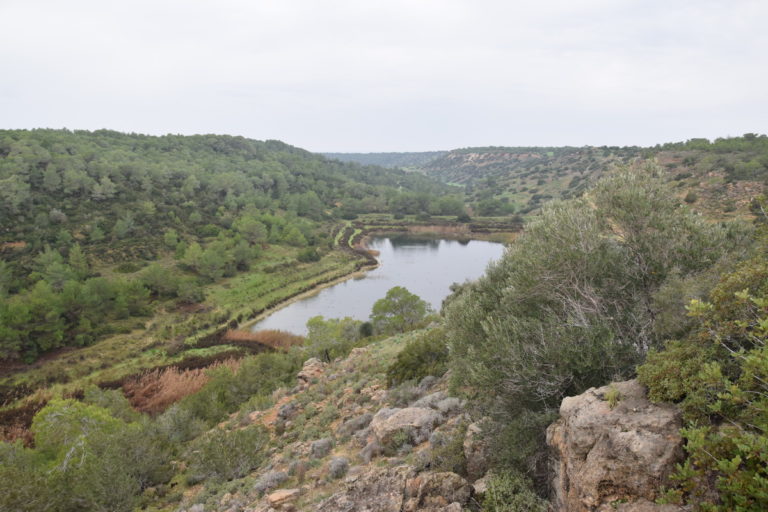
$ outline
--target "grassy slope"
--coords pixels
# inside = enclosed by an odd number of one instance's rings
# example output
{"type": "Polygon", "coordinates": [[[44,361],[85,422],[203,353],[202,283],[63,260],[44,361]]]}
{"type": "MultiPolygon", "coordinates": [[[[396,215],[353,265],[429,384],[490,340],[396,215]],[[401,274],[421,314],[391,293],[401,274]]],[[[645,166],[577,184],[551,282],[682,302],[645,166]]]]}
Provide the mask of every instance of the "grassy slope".
{"type": "MultiPolygon", "coordinates": [[[[195,348],[196,342],[232,319],[239,317],[244,318],[322,282],[340,277],[355,270],[360,260],[347,252],[333,251],[327,254],[318,263],[304,264],[295,261],[297,249],[275,245],[255,263],[250,271],[208,286],[206,300],[201,306],[191,311],[180,309],[171,301],[163,304],[154,316],[142,320],[132,319],[123,328],[133,327],[130,331],[108,337],[89,347],[68,350],[49,356],[34,364],[0,378],[0,387],[47,388],[35,398],[45,398],[62,393],[71,393],[90,383],[113,382],[148,369],[177,363],[193,357],[207,358],[236,350],[230,345],[217,345],[205,348],[195,348]],[[175,346],[173,338],[187,338],[181,346],[175,346]],[[195,332],[190,337],[183,336],[184,332],[195,332]]],[[[18,404],[10,403],[3,408],[8,408],[18,404]]]]}
{"type": "MultiPolygon", "coordinates": [[[[205,302],[193,308],[180,308],[172,301],[163,302],[152,317],[127,319],[116,326],[124,332],[110,336],[89,347],[64,350],[50,355],[31,365],[19,368],[0,377],[0,389],[17,389],[20,400],[7,400],[0,410],[12,409],[27,401],[40,401],[51,397],[76,393],[89,384],[117,385],[125,378],[154,368],[172,365],[199,365],[211,360],[241,353],[241,349],[230,344],[206,341],[207,337],[234,321],[244,323],[283,301],[328,282],[343,278],[358,270],[366,261],[351,251],[340,249],[356,247],[365,235],[380,232],[417,232],[432,231],[438,235],[490,239],[502,242],[510,241],[514,228],[502,219],[475,219],[471,225],[458,225],[450,217],[434,217],[428,221],[418,222],[411,215],[398,221],[385,214],[371,214],[340,224],[335,231],[335,245],[339,248],[325,254],[318,263],[300,263],[295,259],[299,249],[283,246],[271,246],[252,266],[251,270],[207,286],[205,302]],[[456,234],[449,231],[455,228],[460,229],[456,234]]],[[[101,265],[99,271],[105,275],[114,272],[114,265],[101,265]]],[[[169,256],[160,261],[167,266],[175,265],[174,260],[169,256]]]]}

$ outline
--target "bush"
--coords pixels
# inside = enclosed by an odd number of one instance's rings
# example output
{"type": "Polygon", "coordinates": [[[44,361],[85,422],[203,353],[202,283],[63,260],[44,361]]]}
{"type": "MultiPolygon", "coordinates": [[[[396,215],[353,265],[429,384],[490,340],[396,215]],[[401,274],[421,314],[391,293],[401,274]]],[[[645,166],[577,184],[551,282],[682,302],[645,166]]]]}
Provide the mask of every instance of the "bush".
{"type": "Polygon", "coordinates": [[[389,387],[395,386],[403,382],[410,380],[420,381],[423,377],[430,375],[440,378],[447,370],[448,350],[444,328],[436,328],[422,334],[408,345],[398,354],[396,359],[387,370],[387,381],[389,387]]]}
{"type": "Polygon", "coordinates": [[[729,240],[727,230],[681,208],[664,183],[649,169],[643,172],[625,170],[600,182],[587,198],[548,203],[542,212],[479,281],[463,288],[457,297],[446,302],[445,313],[454,389],[472,390],[483,412],[505,426],[497,432],[518,442],[505,443],[517,453],[500,454],[521,471],[534,472],[543,477],[545,470],[544,429],[548,418],[557,411],[563,398],[612,380],[631,377],[649,347],[659,344],[654,324],[658,311],[653,297],[671,274],[682,278],[698,275],[720,260],[729,246],[739,245],[737,240],[729,240]],[[531,432],[513,432],[531,427],[531,432]]]}
{"type": "Polygon", "coordinates": [[[269,440],[269,434],[262,426],[228,432],[217,428],[195,440],[191,445],[188,452],[189,468],[189,475],[196,481],[211,479],[216,481],[227,480],[243,477],[261,464],[264,459],[264,452],[269,440]]]}
{"type": "Polygon", "coordinates": [[[698,327],[685,338],[668,342],[664,350],[650,353],[646,362],[638,371],[641,382],[648,386],[651,400],[678,402],[686,423],[682,431],[688,457],[673,477],[680,484],[667,495],[669,500],[694,504],[708,510],[724,511],[728,510],[755,511],[768,509],[768,416],[768,308],[768,262],[761,256],[741,264],[734,272],[725,276],[710,295],[710,302],[692,301],[687,310],[698,322],[698,327]]]}
{"type": "Polygon", "coordinates": [[[320,358],[328,362],[338,357],[343,357],[348,354],[361,337],[361,330],[362,322],[348,317],[341,319],[325,319],[321,316],[316,316],[309,319],[306,324],[308,329],[306,351],[308,356],[320,358]]]}
{"type": "Polygon", "coordinates": [[[536,495],[530,481],[521,474],[509,471],[491,474],[488,484],[488,489],[482,503],[482,512],[545,512],[547,508],[547,503],[536,495]]]}
{"type": "MultiPolygon", "coordinates": [[[[143,489],[167,481],[171,475],[169,461],[170,455],[163,441],[151,424],[145,420],[128,423],[111,416],[107,409],[70,400],[53,400],[35,416],[32,427],[36,446],[33,450],[0,442],[0,510],[91,510],[132,511],[137,504],[139,495],[143,489]]],[[[99,396],[91,390],[90,399],[115,405],[114,396],[99,396]]]]}
{"type": "Polygon", "coordinates": [[[382,334],[390,334],[407,331],[414,328],[421,322],[431,310],[430,306],[416,295],[411,293],[404,287],[397,286],[390,289],[384,298],[380,299],[374,303],[370,320],[373,326],[374,332],[382,334]]]}
{"type": "Polygon", "coordinates": [[[694,192],[693,191],[689,191],[684,198],[684,201],[689,204],[695,203],[698,199],[698,195],[694,192]]]}
{"type": "Polygon", "coordinates": [[[306,263],[319,261],[321,258],[321,256],[315,248],[311,247],[307,247],[299,252],[297,257],[298,261],[306,263]]]}
{"type": "Polygon", "coordinates": [[[466,458],[464,450],[464,442],[467,430],[467,423],[462,423],[448,435],[441,432],[434,433],[430,439],[430,443],[432,447],[429,453],[428,466],[430,471],[441,472],[452,472],[466,477],[466,458]]]}

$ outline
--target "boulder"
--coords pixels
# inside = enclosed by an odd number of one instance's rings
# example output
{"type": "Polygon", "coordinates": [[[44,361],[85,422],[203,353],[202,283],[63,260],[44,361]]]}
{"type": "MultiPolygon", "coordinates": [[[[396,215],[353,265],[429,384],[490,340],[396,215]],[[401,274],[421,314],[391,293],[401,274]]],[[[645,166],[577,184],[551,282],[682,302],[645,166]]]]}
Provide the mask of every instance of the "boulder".
{"type": "Polygon", "coordinates": [[[402,409],[382,409],[374,417],[369,427],[386,451],[391,452],[395,451],[405,444],[416,446],[428,440],[435,427],[442,423],[443,419],[442,415],[435,410],[424,408],[409,407],[402,409]]]}
{"type": "Polygon", "coordinates": [[[466,504],[469,500],[472,489],[468,482],[457,474],[450,472],[428,472],[420,474],[406,482],[405,490],[406,498],[403,508],[403,512],[441,512],[456,503],[460,506],[466,504]]]}
{"type": "Polygon", "coordinates": [[[319,512],[401,512],[404,501],[404,489],[407,481],[415,475],[415,469],[410,466],[405,465],[392,468],[374,468],[364,473],[346,478],[344,490],[333,495],[319,504],[316,509],[319,512]]]}
{"type": "Polygon", "coordinates": [[[474,481],[482,477],[488,471],[489,452],[487,443],[483,438],[482,433],[481,422],[475,422],[468,426],[463,443],[463,447],[466,463],[467,476],[470,481],[474,481]]]}
{"type": "MultiPolygon", "coordinates": [[[[614,510],[616,505],[624,505],[626,511],[647,510],[628,506],[644,507],[658,497],[662,487],[669,483],[668,477],[683,456],[680,413],[674,406],[666,404],[653,404],[647,400],[645,390],[635,379],[596,389],[592,388],[579,396],[564,398],[560,408],[560,419],[547,429],[547,443],[553,451],[553,509],[557,511],[576,511],[614,510]],[[606,397],[609,390],[614,394],[617,390],[620,398],[613,408],[606,397]]],[[[667,509],[652,508],[659,511],[667,509]]]]}
{"type": "Polygon", "coordinates": [[[311,358],[304,362],[302,369],[297,375],[298,380],[300,385],[304,384],[308,384],[313,380],[320,377],[324,372],[327,365],[318,358],[311,358]]]}
{"type": "Polygon", "coordinates": [[[295,499],[300,493],[300,489],[282,489],[272,493],[267,496],[267,500],[270,505],[275,508],[278,508],[295,499]]]}

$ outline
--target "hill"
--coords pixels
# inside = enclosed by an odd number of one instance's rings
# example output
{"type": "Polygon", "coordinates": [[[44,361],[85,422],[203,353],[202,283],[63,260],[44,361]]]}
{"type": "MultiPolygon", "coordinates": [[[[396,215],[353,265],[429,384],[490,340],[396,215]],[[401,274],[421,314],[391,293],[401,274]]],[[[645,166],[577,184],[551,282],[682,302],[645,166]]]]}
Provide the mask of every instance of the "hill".
{"type": "Polygon", "coordinates": [[[698,139],[649,147],[476,147],[429,153],[333,154],[340,160],[380,161],[392,166],[407,167],[448,184],[462,186],[474,213],[478,215],[526,215],[537,212],[545,202],[551,199],[566,199],[578,196],[608,171],[618,166],[634,165],[647,159],[656,159],[666,171],[666,178],[675,189],[679,198],[710,214],[743,215],[749,213],[749,199],[760,193],[768,177],[768,140],[765,135],[746,134],[742,137],[722,138],[713,141],[698,139]]]}
{"type": "MultiPolygon", "coordinates": [[[[159,137],[102,130],[94,132],[58,130],[0,130],[0,325],[0,360],[32,360],[59,347],[88,345],[109,334],[131,332],[166,300],[189,306],[201,302],[213,284],[256,268],[275,275],[259,283],[271,283],[258,298],[272,293],[265,306],[280,297],[277,288],[289,296],[310,285],[357,268],[354,256],[334,252],[337,219],[378,212],[418,213],[425,210],[462,213],[462,199],[445,202],[450,188],[422,175],[330,160],[278,141],[256,141],[239,137],[212,135],[159,137]],[[275,273],[303,263],[313,264],[311,269],[275,273]]],[[[197,316],[196,325],[208,326],[230,320],[231,313],[222,303],[220,312],[197,316]]],[[[164,338],[173,338],[195,330],[169,324],[164,338]]]]}
{"type": "Polygon", "coordinates": [[[447,152],[444,151],[432,151],[428,152],[395,152],[373,153],[321,153],[327,158],[347,162],[358,163],[364,165],[375,165],[387,168],[418,169],[422,168],[431,161],[441,156],[447,152]]]}

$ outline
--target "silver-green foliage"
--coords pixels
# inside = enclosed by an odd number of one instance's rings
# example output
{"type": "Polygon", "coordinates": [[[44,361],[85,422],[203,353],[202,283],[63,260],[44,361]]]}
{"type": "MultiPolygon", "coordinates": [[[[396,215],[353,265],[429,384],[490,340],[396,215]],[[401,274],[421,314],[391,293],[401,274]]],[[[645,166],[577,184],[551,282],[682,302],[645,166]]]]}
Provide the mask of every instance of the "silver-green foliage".
{"type": "MultiPolygon", "coordinates": [[[[589,195],[576,200],[551,203],[478,283],[462,288],[445,308],[454,384],[478,390],[487,412],[513,426],[520,418],[530,413],[548,415],[557,409],[562,398],[614,379],[630,376],[649,348],[659,342],[653,323],[658,312],[653,297],[669,275],[686,276],[702,272],[721,258],[732,241],[729,229],[708,223],[676,202],[651,166],[641,171],[623,170],[601,181],[589,195]]],[[[507,432],[505,436],[518,439],[519,435],[507,432]]]]}

